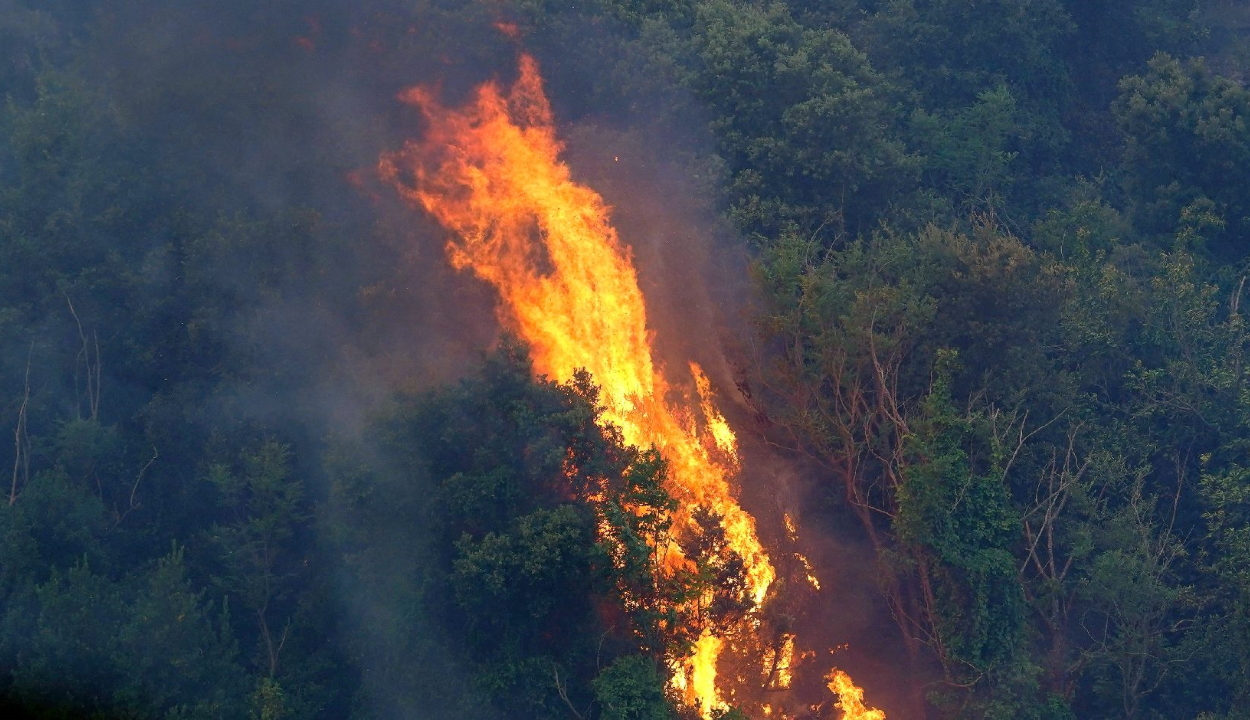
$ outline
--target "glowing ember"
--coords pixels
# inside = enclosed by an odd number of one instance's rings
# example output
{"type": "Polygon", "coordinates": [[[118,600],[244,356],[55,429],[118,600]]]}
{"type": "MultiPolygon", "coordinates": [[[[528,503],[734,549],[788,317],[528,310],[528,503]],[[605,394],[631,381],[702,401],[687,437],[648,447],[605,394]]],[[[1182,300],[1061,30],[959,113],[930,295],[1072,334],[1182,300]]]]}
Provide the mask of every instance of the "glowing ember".
{"type": "MultiPolygon", "coordinates": [[[[794,556],[804,568],[807,581],[815,590],[821,590],[821,585],[818,578],[816,577],[814,568],[806,556],[798,552],[794,552],[794,556]]],[[[787,512],[783,516],[783,523],[787,536],[791,542],[798,542],[798,530],[797,525],[792,517],[787,512]]]]}
{"type": "Polygon", "coordinates": [[[809,560],[804,555],[796,552],[795,555],[796,559],[802,564],[806,572],[806,578],[815,590],[821,590],[821,585],[814,573],[814,569],[809,560]]]}
{"type": "Polygon", "coordinates": [[[836,705],[843,713],[842,720],[885,720],[886,716],[883,711],[865,706],[863,702],[864,691],[855,685],[850,677],[843,671],[834,668],[826,678],[830,691],[838,695],[841,700],[836,705]]]}

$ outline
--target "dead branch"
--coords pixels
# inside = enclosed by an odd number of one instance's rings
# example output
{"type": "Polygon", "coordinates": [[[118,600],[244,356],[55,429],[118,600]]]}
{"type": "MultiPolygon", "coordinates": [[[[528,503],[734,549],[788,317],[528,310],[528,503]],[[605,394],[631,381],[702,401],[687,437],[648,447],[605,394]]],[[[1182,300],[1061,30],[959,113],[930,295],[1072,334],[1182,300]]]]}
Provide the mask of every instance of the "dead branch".
{"type": "Polygon", "coordinates": [[[557,666],[553,663],[553,676],[557,691],[559,696],[564,702],[569,709],[578,720],[583,720],[583,716],[573,705],[568,697],[566,685],[561,680],[557,666]]]}
{"type": "Polygon", "coordinates": [[[14,505],[18,496],[19,476],[23,485],[29,482],[29,466],[30,442],[27,430],[27,413],[30,394],[30,377],[31,359],[33,355],[33,340],[28,353],[28,360],[26,365],[23,397],[19,410],[17,423],[15,429],[15,455],[11,486],[8,501],[10,506],[14,505]]]}
{"type": "Polygon", "coordinates": [[[153,455],[145,465],[140,470],[133,484],[129,495],[128,506],[126,510],[118,515],[116,522],[118,526],[125,518],[131,512],[139,508],[141,504],[136,502],[135,497],[139,486],[145,473],[158,458],[158,453],[157,448],[153,445],[153,455]]]}
{"type": "Polygon", "coordinates": [[[102,366],[100,356],[97,332],[92,331],[92,341],[89,342],[81,321],[68,294],[63,293],[76,324],[81,343],[81,348],[76,358],[75,383],[77,390],[77,367],[85,367],[86,381],[86,391],[90,421],[98,419],[100,400],[100,386],[102,366]]]}

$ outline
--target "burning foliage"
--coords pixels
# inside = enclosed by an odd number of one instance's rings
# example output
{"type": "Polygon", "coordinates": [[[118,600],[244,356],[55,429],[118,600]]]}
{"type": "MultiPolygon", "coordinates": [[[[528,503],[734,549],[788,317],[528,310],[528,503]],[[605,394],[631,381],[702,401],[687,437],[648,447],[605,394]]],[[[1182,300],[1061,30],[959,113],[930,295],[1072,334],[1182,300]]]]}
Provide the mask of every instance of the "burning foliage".
{"type": "MultiPolygon", "coordinates": [[[[382,158],[378,170],[408,201],[432,215],[452,233],[446,248],[451,264],[491,284],[500,295],[499,321],[531,345],[536,372],[565,383],[585,372],[600,386],[601,423],[629,446],[658,449],[668,465],[665,488],[675,500],[646,538],[661,562],[657,570],[665,580],[692,576],[700,592],[660,611],[669,614],[671,685],[688,706],[700,708],[705,719],[724,706],[733,679],[718,678],[718,661],[726,649],[748,657],[762,674],[775,674],[776,663],[767,669],[758,613],[778,575],[757,533],[755,518],[740,506],[731,483],[739,467],[736,435],[717,408],[710,380],[696,363],[689,363],[690,377],[676,382],[657,362],[647,321],[647,308],[630,255],[610,222],[610,210],[595,191],[576,182],[560,156],[562,149],[535,60],[522,55],[518,80],[508,89],[493,81],[479,87],[471,102],[459,109],[444,107],[429,88],[416,87],[401,96],[423,113],[427,126],[423,137],[382,158]]],[[[601,505],[611,497],[606,488],[587,487],[583,497],[601,505]]],[[[624,567],[629,544],[618,541],[613,556],[624,567]]],[[[626,606],[644,607],[647,600],[625,593],[626,606]]],[[[600,510],[600,518],[621,517],[620,511],[600,510]]],[[[625,502],[618,508],[628,514],[642,510],[625,502]]]]}

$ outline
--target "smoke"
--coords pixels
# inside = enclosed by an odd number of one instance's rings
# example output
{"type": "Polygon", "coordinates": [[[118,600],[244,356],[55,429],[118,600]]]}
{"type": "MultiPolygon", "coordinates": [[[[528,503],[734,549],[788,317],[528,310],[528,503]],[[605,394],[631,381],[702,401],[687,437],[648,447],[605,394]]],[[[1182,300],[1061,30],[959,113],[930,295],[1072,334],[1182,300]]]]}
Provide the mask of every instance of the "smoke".
{"type": "Polygon", "coordinates": [[[613,209],[613,223],[634,253],[657,351],[673,377],[681,377],[685,361],[694,359],[709,371],[725,412],[739,436],[743,466],[740,479],[743,506],[753,514],[780,574],[790,578],[772,614],[786,615],[808,655],[799,660],[798,682],[790,692],[764,696],[764,701],[796,711],[831,701],[822,676],[833,666],[846,670],[866,689],[866,703],[884,709],[889,717],[921,717],[924,705],[916,678],[931,675],[934,670],[908,654],[883,598],[876,551],[862,534],[862,525],[832,496],[838,486],[830,469],[777,446],[787,441],[761,422],[739,383],[752,374],[745,369],[763,353],[752,348],[756,342],[748,244],[721,215],[719,189],[728,180],[715,159],[713,139],[696,130],[708,126],[689,97],[678,97],[667,112],[643,116],[631,111],[622,126],[598,114],[562,128],[575,178],[598,191],[613,209]],[[814,592],[804,581],[806,571],[794,552],[811,561],[822,589],[814,592]],[[790,540],[781,520],[788,515],[798,526],[798,542],[790,540]]]}
{"type": "Polygon", "coordinates": [[[694,359],[709,370],[725,411],[740,438],[743,467],[740,479],[743,506],[755,516],[773,560],[788,581],[771,614],[783,616],[799,634],[800,649],[811,653],[799,661],[798,683],[789,693],[766,694],[763,701],[795,710],[831,702],[822,676],[833,665],[849,672],[866,690],[866,701],[893,717],[921,717],[923,705],[914,678],[932,672],[908,655],[882,598],[875,550],[863,536],[860,522],[839,507],[830,490],[836,487],[830,470],[775,445],[784,441],[759,421],[737,384],[746,378],[745,367],[761,355],[754,350],[753,303],[747,244],[719,213],[717,189],[725,179],[710,156],[712,140],[689,130],[704,126],[694,108],[685,107],[682,128],[667,126],[674,118],[657,116],[644,121],[631,116],[645,128],[613,126],[598,116],[565,128],[566,157],[579,180],[599,192],[613,209],[613,223],[634,253],[657,351],[674,377],[681,377],[685,360],[694,359]],[[805,581],[806,571],[795,552],[811,561],[822,590],[814,591],[805,581]],[[781,521],[787,515],[798,525],[798,542],[789,539],[781,521]]]}
{"type": "MultiPolygon", "coordinates": [[[[258,428],[295,445],[296,472],[317,502],[331,493],[321,460],[339,442],[369,453],[368,421],[397,390],[428,387],[453,380],[491,344],[497,332],[490,293],[446,266],[442,231],[405,208],[370,179],[378,154],[421,131],[394,96],[410,84],[439,81],[454,95],[504,67],[512,49],[495,42],[487,21],[442,10],[412,11],[403,3],[280,2],[162,3],[145,1],[79,2],[61,15],[78,17],[83,94],[102,107],[112,152],[128,156],[132,174],[103,179],[133,222],[124,233],[101,238],[134,267],[133,299],[120,304],[106,287],[95,293],[69,291],[87,334],[99,331],[103,358],[103,417],[143,424],[162,453],[146,477],[140,500],[159,508],[159,497],[195,487],[204,468],[174,466],[165,458],[196,457],[195,447],[216,434],[242,434],[258,428]],[[131,336],[160,345],[159,332],[169,333],[163,357],[130,362],[131,336]],[[177,391],[184,367],[217,380],[204,396],[177,391]],[[213,314],[196,314],[199,300],[208,298],[213,314]]],[[[395,718],[488,717],[468,702],[467,676],[447,661],[436,628],[412,626],[412,582],[425,572],[401,514],[375,518],[373,558],[388,571],[363,584],[328,551],[315,564],[336,574],[341,617],[337,653],[355,655],[369,699],[366,715],[395,718]],[[397,669],[427,667],[423,678],[397,669]]],[[[79,336],[64,302],[57,302],[40,322],[26,324],[16,342],[1,325],[4,377],[21,380],[32,335],[35,396],[73,399],[79,336]]],[[[73,417],[79,409],[68,405],[32,413],[31,433],[49,432],[49,417],[73,417]]],[[[378,478],[411,478],[395,457],[373,456],[378,478]]]]}

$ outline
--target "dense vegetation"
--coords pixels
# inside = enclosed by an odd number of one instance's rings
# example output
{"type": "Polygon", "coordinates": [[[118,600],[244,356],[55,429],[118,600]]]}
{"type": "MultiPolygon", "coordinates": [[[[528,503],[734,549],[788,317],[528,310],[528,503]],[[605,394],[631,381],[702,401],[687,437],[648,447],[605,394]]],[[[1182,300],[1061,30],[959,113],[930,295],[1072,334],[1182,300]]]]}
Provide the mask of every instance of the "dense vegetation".
{"type": "Polygon", "coordinates": [[[899,622],[892,638],[935,668],[926,696],[932,718],[1242,718],[1250,704],[1250,331],[1243,313],[1250,249],[1250,10],[1236,0],[832,0],[822,3],[714,0],[300,3],[230,0],[197,8],[140,0],[0,0],[0,422],[15,441],[0,448],[0,694],[6,709],[47,717],[356,717],[657,719],[675,717],[661,680],[664,653],[688,641],[693,621],[660,611],[716,582],[713,568],[658,584],[646,540],[662,534],[664,459],[598,428],[593,378],[562,385],[532,378],[524,350],[507,341],[487,356],[489,298],[441,270],[437,234],[394,206],[359,171],[417,129],[391,99],[403,85],[440,80],[451,95],[511,66],[515,48],[492,24],[509,20],[545,69],[562,123],[632,136],[699,188],[749,247],[753,285],[752,356],[737,358],[766,438],[820,463],[822,483],[875,549],[883,599],[899,622]],[[593,480],[613,490],[596,504],[578,489],[593,480]]]}

